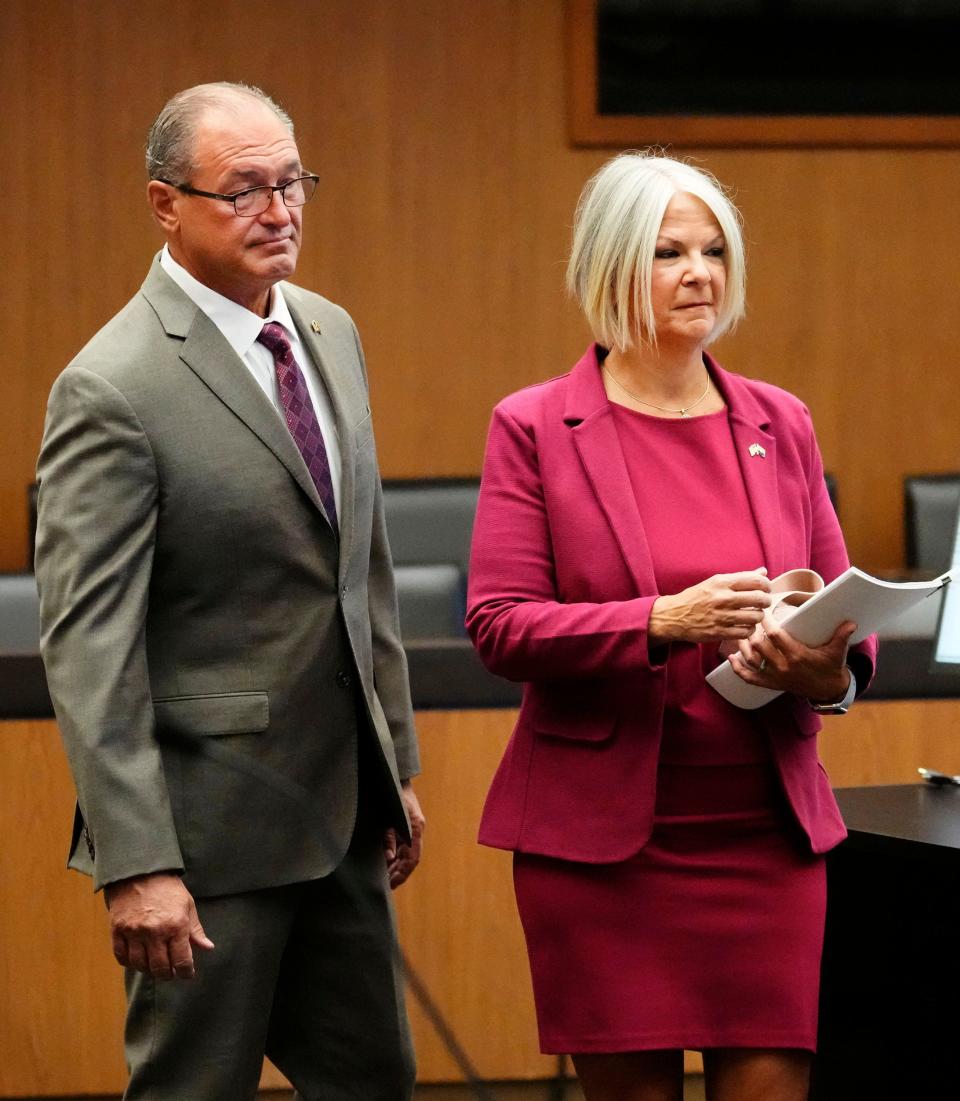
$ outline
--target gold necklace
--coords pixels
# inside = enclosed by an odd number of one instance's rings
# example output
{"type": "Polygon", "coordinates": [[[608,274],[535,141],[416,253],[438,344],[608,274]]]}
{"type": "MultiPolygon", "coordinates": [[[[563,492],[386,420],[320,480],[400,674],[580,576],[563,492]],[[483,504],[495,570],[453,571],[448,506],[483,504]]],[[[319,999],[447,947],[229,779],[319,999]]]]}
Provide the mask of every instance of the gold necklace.
{"type": "Polygon", "coordinates": [[[711,380],[708,372],[706,385],[703,391],[696,399],[686,406],[678,409],[663,407],[640,398],[620,382],[607,367],[606,364],[602,364],[602,370],[621,391],[639,403],[659,411],[688,418],[691,411],[704,400],[709,392],[711,380]]]}

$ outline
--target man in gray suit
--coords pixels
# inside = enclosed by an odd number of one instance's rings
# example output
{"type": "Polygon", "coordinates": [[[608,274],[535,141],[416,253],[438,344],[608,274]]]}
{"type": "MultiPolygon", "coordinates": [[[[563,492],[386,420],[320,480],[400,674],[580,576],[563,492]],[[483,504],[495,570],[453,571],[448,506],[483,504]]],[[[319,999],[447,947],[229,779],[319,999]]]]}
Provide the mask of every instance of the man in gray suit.
{"type": "Polygon", "coordinates": [[[309,1100],[405,1101],[412,1091],[413,1065],[388,891],[409,876],[419,858],[423,818],[410,784],[418,763],[359,337],[350,317],[335,304],[290,284],[300,248],[302,212],[318,181],[302,165],[289,118],[257,88],[199,85],[172,98],[155,122],[148,143],[149,201],[167,242],[139,292],[82,350],[52,387],[38,470],[40,486],[36,569],[41,593],[43,658],[79,797],[70,865],[90,873],[107,898],[115,957],[126,968],[128,1097],[184,1101],[239,1101],[254,1096],[265,1052],[309,1100]]]}

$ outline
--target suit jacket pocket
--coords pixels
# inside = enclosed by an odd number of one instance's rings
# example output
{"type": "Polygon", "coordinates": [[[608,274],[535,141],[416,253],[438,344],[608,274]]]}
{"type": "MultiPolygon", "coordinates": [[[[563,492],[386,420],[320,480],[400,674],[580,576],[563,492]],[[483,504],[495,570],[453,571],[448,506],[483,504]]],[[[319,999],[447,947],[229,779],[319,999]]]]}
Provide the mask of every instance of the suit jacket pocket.
{"type": "Polygon", "coordinates": [[[564,707],[558,704],[544,706],[538,709],[534,717],[532,725],[537,734],[552,737],[585,742],[600,742],[609,738],[613,733],[616,723],[616,714],[584,706],[564,707]]]}
{"type": "Polygon", "coordinates": [[[158,729],[186,735],[211,736],[264,732],[269,724],[269,700],[266,692],[241,692],[156,698],[153,702],[155,716],[158,729]]]}

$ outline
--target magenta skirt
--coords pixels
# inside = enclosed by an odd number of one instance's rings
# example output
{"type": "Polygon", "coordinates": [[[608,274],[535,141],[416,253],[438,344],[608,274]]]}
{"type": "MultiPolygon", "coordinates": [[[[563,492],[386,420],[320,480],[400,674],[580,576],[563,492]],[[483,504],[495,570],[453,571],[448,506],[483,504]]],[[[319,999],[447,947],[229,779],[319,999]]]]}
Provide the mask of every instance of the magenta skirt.
{"type": "Polygon", "coordinates": [[[664,1049],[781,1048],[816,1050],[819,977],[826,904],[824,857],[813,856],[792,819],[771,765],[717,766],[660,766],[654,836],[638,855],[617,864],[593,865],[516,853],[513,879],[530,960],[541,1047],[544,1053],[614,1052],[664,1049]]]}

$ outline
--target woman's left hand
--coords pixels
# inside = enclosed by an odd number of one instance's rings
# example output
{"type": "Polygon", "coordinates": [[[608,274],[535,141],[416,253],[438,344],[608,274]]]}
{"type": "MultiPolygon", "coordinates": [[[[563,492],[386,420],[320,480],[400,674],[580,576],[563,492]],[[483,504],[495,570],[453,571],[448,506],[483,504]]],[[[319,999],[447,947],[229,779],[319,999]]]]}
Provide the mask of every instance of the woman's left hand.
{"type": "Polygon", "coordinates": [[[738,676],[749,684],[793,693],[816,702],[831,702],[842,698],[849,685],[849,674],[845,662],[850,638],[856,630],[856,624],[849,621],[842,623],[828,642],[818,647],[809,647],[792,637],[785,628],[767,614],[755,632],[748,638],[739,642],[739,650],[728,658],[738,676]]]}

